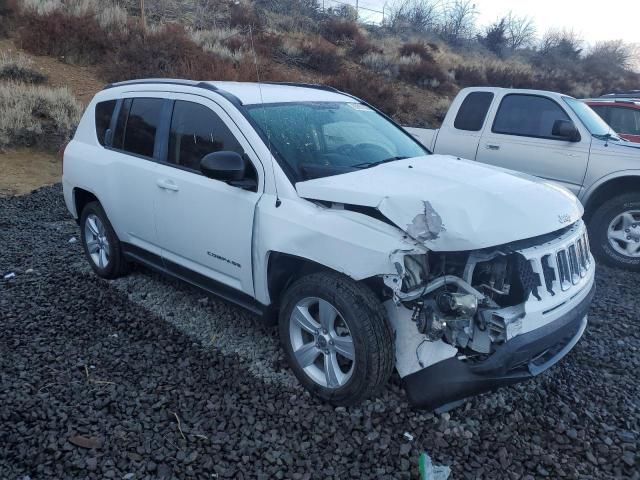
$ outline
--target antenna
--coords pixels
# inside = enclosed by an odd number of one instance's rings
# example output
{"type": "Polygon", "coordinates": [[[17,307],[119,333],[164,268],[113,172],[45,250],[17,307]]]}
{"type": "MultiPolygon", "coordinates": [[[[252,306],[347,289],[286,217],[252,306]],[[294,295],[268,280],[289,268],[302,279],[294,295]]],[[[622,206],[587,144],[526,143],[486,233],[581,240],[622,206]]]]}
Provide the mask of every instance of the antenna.
{"type": "Polygon", "coordinates": [[[251,48],[255,67],[260,98],[266,131],[267,140],[270,157],[271,165],[276,196],[276,202],[275,204],[276,208],[280,206],[282,202],[280,201],[278,190],[274,164],[274,156],[272,150],[272,145],[270,139],[270,130],[267,123],[266,108],[265,110],[261,86],[258,63],[254,45],[252,30],[252,26],[249,24],[249,31],[251,44],[251,48]]]}

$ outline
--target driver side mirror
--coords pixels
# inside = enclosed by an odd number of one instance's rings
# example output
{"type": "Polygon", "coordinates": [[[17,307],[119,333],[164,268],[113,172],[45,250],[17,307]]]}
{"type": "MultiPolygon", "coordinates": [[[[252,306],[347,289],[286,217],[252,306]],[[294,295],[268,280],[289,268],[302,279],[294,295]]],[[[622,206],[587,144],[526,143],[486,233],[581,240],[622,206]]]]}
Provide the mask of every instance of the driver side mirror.
{"type": "Polygon", "coordinates": [[[571,142],[578,142],[580,139],[580,135],[576,127],[572,121],[568,120],[556,120],[553,125],[552,131],[552,135],[559,137],[571,142]]]}
{"type": "Polygon", "coordinates": [[[246,163],[242,156],[236,152],[230,151],[218,151],[206,155],[201,159],[200,168],[203,174],[209,178],[225,181],[233,181],[242,180],[245,175],[246,163]]]}
{"type": "Polygon", "coordinates": [[[200,162],[200,170],[206,177],[226,182],[230,185],[247,190],[256,191],[257,183],[254,178],[250,178],[246,176],[248,160],[245,154],[241,155],[236,152],[230,151],[219,151],[205,155],[200,162]]]}

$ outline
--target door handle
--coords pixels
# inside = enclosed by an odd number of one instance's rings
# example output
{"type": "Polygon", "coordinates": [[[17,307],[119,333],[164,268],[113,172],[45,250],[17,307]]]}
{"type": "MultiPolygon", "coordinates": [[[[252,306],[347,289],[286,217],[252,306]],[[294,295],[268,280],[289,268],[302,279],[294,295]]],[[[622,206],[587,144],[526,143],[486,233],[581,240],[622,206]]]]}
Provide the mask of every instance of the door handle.
{"type": "Polygon", "coordinates": [[[157,186],[162,189],[166,190],[175,191],[179,191],[179,187],[174,183],[170,180],[158,180],[157,182],[157,186]]]}
{"type": "Polygon", "coordinates": [[[485,144],[485,148],[489,150],[499,150],[500,148],[500,146],[495,144],[485,144]]]}

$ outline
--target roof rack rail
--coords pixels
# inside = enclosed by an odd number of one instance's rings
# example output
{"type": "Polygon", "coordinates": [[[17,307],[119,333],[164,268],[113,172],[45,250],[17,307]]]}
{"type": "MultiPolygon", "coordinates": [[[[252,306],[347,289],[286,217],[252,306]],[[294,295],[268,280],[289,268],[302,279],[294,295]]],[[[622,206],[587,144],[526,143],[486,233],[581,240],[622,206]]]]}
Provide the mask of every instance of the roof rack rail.
{"type": "Polygon", "coordinates": [[[321,84],[314,83],[294,82],[283,82],[271,81],[261,82],[261,83],[275,85],[292,86],[308,88],[320,90],[329,91],[342,94],[345,93],[333,87],[321,84]]]}
{"type": "Polygon", "coordinates": [[[219,90],[216,86],[204,81],[199,81],[178,79],[162,78],[147,78],[145,79],[137,79],[118,82],[110,83],[105,86],[104,89],[114,88],[116,87],[133,85],[156,84],[168,84],[188,86],[207,89],[213,91],[219,90]]]}
{"type": "Polygon", "coordinates": [[[213,91],[220,95],[236,106],[243,105],[239,98],[227,91],[221,89],[209,82],[203,81],[188,80],[182,79],[158,78],[147,78],[145,79],[137,79],[125,81],[110,83],[105,86],[104,89],[108,89],[117,87],[135,85],[159,84],[170,85],[179,85],[205,89],[211,91],[213,91]]]}

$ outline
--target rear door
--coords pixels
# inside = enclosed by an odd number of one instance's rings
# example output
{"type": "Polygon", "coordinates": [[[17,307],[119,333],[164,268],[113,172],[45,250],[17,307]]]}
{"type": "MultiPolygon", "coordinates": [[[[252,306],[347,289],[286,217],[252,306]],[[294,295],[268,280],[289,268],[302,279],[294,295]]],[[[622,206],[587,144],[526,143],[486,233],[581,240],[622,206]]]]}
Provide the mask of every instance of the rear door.
{"type": "Polygon", "coordinates": [[[479,146],[476,159],[482,162],[527,173],[556,182],[578,194],[582,184],[588,163],[590,144],[590,135],[582,133],[579,141],[571,142],[552,134],[553,124],[558,120],[572,120],[579,130],[582,124],[572,118],[555,100],[544,96],[531,94],[509,93],[502,98],[496,112],[492,125],[486,127],[479,146]]]}
{"type": "Polygon", "coordinates": [[[252,267],[252,243],[254,211],[262,189],[262,168],[250,146],[233,121],[214,101],[195,95],[171,94],[172,102],[165,142],[155,179],[156,225],[165,266],[179,276],[202,286],[219,290],[221,284],[253,296],[252,267]],[[258,188],[248,190],[205,177],[199,169],[201,157],[216,151],[232,151],[247,155],[251,163],[247,174],[257,180],[258,188]]]}
{"type": "Polygon", "coordinates": [[[119,238],[124,242],[159,256],[161,252],[157,242],[154,213],[154,200],[156,193],[157,160],[158,154],[157,133],[164,103],[163,99],[141,94],[135,97],[122,99],[118,103],[111,126],[105,133],[107,148],[112,149],[108,159],[112,162],[110,169],[115,174],[105,179],[109,184],[110,198],[114,199],[112,211],[108,212],[119,238]]]}
{"type": "MultiPolygon", "coordinates": [[[[453,121],[445,121],[439,130],[434,149],[436,153],[448,154],[468,159],[475,159],[481,136],[481,132],[486,121],[487,113],[495,96],[492,92],[482,91],[473,91],[466,95],[458,107],[456,115],[453,121]]],[[[457,108],[453,104],[452,109],[457,108]]]]}

